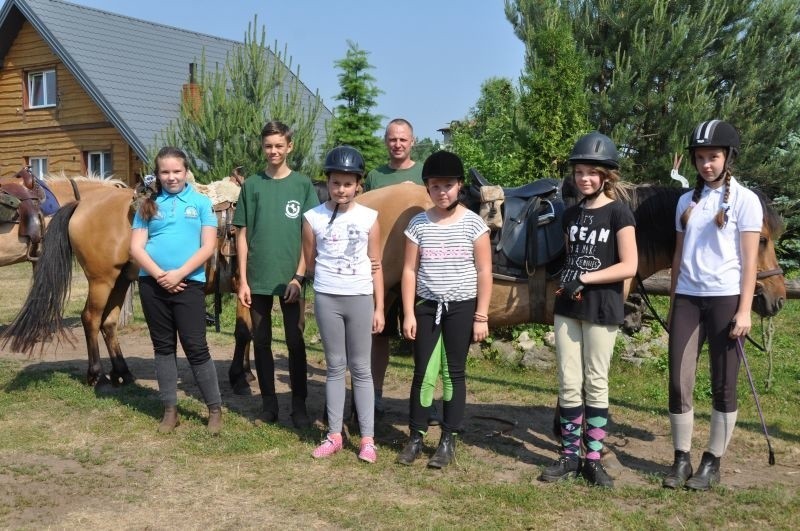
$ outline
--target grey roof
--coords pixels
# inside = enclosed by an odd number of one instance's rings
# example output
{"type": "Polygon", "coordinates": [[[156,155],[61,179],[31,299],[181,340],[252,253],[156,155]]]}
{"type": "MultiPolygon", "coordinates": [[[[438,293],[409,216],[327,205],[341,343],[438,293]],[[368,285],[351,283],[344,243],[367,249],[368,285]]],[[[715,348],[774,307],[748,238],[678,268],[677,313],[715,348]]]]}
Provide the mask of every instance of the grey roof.
{"type": "MultiPolygon", "coordinates": [[[[73,4],[59,0],[7,0],[0,12],[0,67],[24,20],[28,20],[143,161],[147,159],[148,148],[155,144],[157,134],[178,116],[182,85],[188,82],[190,63],[199,63],[204,49],[208,69],[224,65],[227,52],[242,43],[73,4]]],[[[317,149],[325,137],[325,123],[332,115],[323,105],[317,124],[317,149]]],[[[303,101],[310,101],[315,95],[302,82],[303,101]]]]}

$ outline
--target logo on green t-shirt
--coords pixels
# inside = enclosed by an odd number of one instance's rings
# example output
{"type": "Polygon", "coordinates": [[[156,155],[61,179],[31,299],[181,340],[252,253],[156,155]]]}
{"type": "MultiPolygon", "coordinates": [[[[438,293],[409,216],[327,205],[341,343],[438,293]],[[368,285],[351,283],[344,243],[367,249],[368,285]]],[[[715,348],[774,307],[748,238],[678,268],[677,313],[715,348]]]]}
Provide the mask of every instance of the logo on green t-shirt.
{"type": "Polygon", "coordinates": [[[287,218],[294,219],[298,217],[301,211],[301,206],[298,200],[291,200],[287,202],[285,210],[285,214],[287,218]]]}

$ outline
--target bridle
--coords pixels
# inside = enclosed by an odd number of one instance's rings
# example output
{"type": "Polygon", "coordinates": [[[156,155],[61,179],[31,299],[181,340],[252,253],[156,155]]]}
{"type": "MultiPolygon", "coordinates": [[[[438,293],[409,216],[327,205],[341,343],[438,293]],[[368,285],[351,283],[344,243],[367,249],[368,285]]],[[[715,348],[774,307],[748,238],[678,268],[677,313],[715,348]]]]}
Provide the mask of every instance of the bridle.
{"type": "Polygon", "coordinates": [[[775,268],[762,271],[758,271],[756,277],[757,280],[761,280],[773,276],[779,275],[783,275],[784,271],[779,267],[775,268]]]}

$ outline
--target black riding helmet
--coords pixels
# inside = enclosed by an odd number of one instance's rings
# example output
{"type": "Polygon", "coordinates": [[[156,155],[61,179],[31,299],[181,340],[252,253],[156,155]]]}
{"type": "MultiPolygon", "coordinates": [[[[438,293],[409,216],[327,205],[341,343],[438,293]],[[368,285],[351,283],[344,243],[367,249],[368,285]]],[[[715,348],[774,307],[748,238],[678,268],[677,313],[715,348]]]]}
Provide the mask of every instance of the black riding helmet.
{"type": "Polygon", "coordinates": [[[570,164],[589,164],[598,165],[614,169],[619,169],[619,159],[616,146],[612,140],[607,136],[597,131],[593,131],[578,139],[573,148],[568,159],[570,164]]]}
{"type": "Polygon", "coordinates": [[[738,154],[738,150],[740,146],[740,137],[737,131],[730,123],[715,119],[702,122],[694,129],[690,137],[687,148],[693,156],[694,149],[702,147],[708,147],[727,148],[726,165],[729,165],[738,154]]]}
{"type": "Polygon", "coordinates": [[[337,172],[355,174],[360,178],[365,174],[365,162],[360,152],[352,146],[343,145],[334,148],[327,153],[324,163],[324,172],[327,177],[332,172],[337,172]]]}
{"type": "Polygon", "coordinates": [[[425,161],[423,165],[421,177],[423,182],[432,177],[456,178],[463,181],[464,179],[464,169],[463,164],[459,156],[451,152],[441,150],[431,154],[425,161]]]}

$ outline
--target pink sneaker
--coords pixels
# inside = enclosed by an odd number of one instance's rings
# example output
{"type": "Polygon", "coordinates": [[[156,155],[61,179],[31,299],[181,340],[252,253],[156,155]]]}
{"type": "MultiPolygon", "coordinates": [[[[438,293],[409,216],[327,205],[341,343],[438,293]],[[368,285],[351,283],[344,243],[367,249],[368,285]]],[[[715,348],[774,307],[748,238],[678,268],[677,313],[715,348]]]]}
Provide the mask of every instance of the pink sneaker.
{"type": "Polygon", "coordinates": [[[371,437],[365,437],[361,439],[360,446],[360,450],[358,456],[360,460],[370,463],[375,463],[377,459],[377,449],[374,443],[374,439],[371,437]]]}
{"type": "Polygon", "coordinates": [[[342,449],[343,445],[341,434],[337,433],[338,434],[329,434],[323,442],[313,451],[312,456],[315,458],[323,458],[331,456],[342,449]]]}

